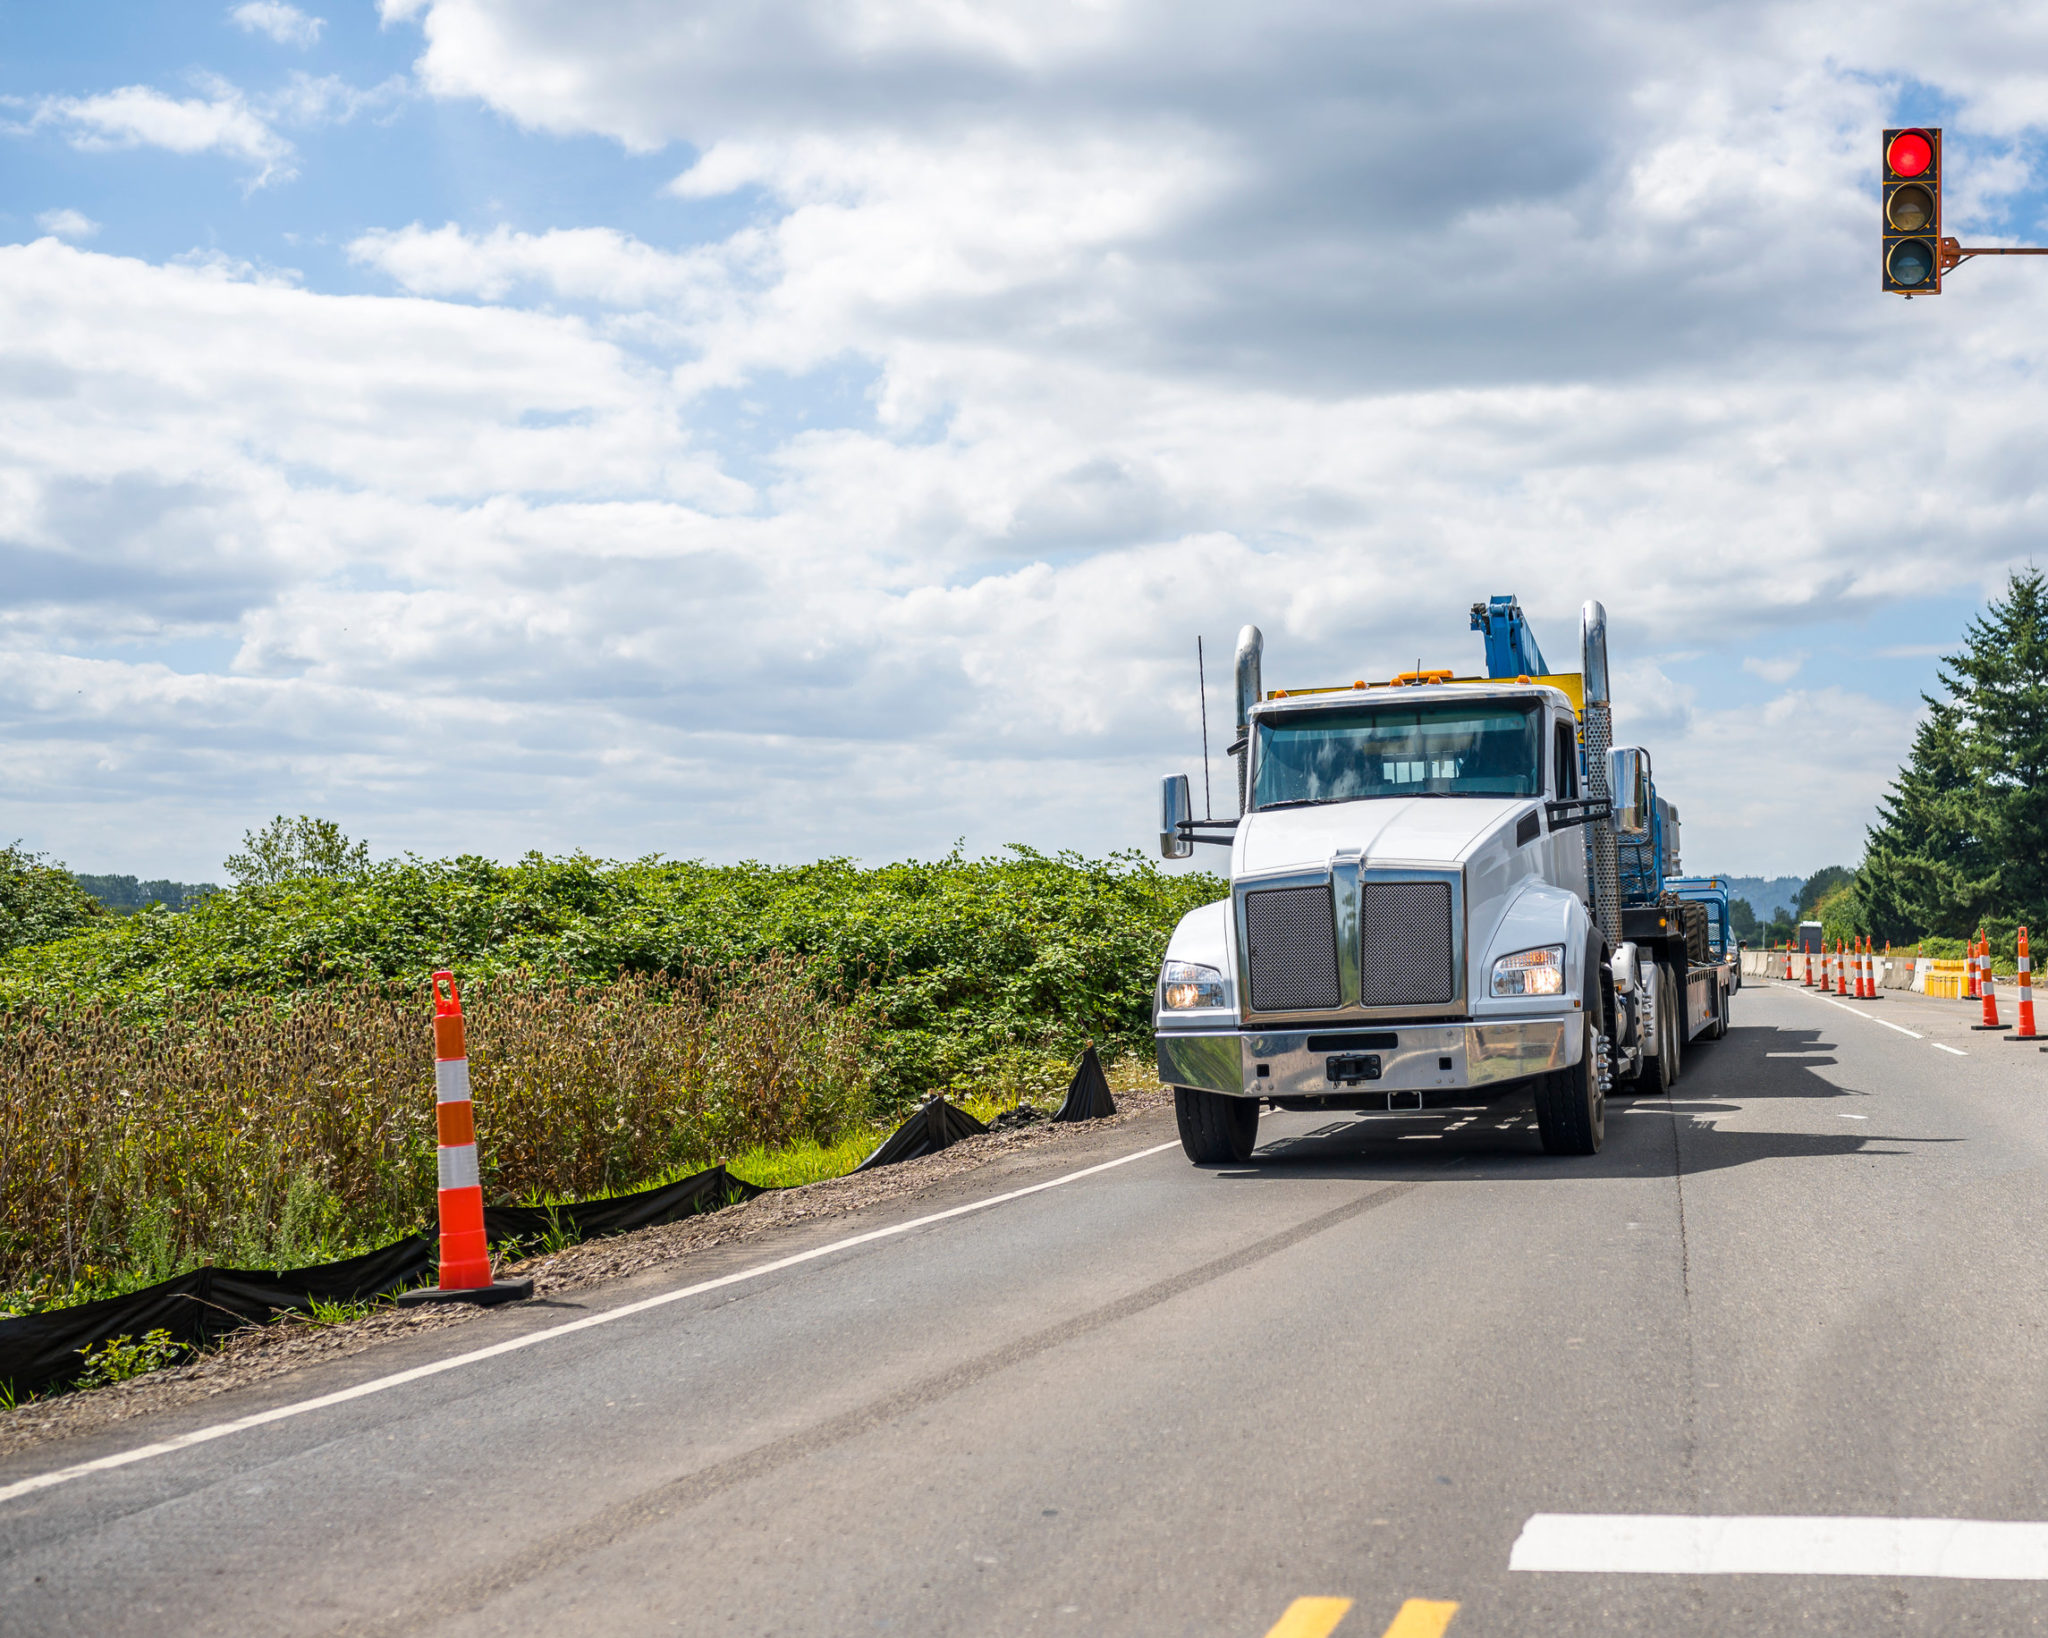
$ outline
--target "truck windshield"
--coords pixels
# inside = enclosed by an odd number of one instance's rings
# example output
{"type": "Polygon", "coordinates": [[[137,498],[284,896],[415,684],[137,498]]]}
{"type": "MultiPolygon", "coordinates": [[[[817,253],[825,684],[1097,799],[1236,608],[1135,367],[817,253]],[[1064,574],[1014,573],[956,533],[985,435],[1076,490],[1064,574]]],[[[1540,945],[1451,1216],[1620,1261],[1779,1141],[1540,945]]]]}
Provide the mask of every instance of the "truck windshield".
{"type": "Polygon", "coordinates": [[[1258,722],[1253,807],[1416,795],[1533,797],[1541,794],[1540,713],[1535,707],[1506,702],[1445,701],[1400,708],[1389,706],[1305,712],[1258,722]]]}

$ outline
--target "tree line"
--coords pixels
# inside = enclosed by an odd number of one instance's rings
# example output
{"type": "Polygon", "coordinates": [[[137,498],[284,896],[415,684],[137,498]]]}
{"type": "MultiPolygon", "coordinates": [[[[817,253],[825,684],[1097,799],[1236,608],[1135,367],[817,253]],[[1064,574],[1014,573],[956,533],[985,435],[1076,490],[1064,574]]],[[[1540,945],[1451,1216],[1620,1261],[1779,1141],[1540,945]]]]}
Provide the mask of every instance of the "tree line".
{"type": "Polygon", "coordinates": [[[1820,901],[1830,936],[1860,933],[1891,944],[1967,939],[1983,929],[2009,955],[2016,927],[2048,928],[2048,672],[2048,581],[2032,566],[2011,574],[2006,587],[1966,629],[1961,650],[1944,658],[1938,676],[1942,695],[1923,695],[1927,708],[1905,764],[1882,801],[1860,867],[1820,901]]]}

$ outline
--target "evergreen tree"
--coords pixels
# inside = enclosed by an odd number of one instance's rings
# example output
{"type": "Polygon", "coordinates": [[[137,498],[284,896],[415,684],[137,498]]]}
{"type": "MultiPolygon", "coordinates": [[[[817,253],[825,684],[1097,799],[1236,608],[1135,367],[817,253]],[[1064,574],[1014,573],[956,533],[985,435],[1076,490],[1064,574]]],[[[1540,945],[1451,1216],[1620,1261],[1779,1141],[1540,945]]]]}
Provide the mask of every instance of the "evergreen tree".
{"type": "Polygon", "coordinates": [[[1929,934],[1964,938],[1987,918],[2010,918],[2041,926],[2048,906],[2048,694],[2048,582],[2039,570],[2012,573],[2005,594],[1967,627],[1963,651],[1945,658],[1940,680],[1948,699],[1926,698],[1930,713],[1916,733],[1911,756],[1883,803],[1856,883],[1864,924],[1876,936],[1897,940],[1929,934]]]}

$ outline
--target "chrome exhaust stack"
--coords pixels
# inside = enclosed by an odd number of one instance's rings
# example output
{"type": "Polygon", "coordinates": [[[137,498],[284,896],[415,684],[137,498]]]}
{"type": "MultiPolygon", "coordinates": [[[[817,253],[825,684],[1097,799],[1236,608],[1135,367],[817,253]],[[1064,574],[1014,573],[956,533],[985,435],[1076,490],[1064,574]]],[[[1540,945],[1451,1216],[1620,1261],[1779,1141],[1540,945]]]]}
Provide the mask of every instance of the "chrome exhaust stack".
{"type": "MultiPolygon", "coordinates": [[[[1582,606],[1582,676],[1584,703],[1582,723],[1587,799],[1597,802],[1612,802],[1609,775],[1609,754],[1612,744],[1611,703],[1606,614],[1602,603],[1591,599],[1582,606]]],[[[1611,815],[1586,826],[1587,872],[1595,916],[1610,952],[1620,945],[1618,845],[1614,821],[1611,815]]]]}
{"type": "Polygon", "coordinates": [[[1256,626],[1246,625],[1238,635],[1235,658],[1236,735],[1228,753],[1238,759],[1237,775],[1240,818],[1248,808],[1249,730],[1251,709],[1262,697],[1261,667],[1263,646],[1263,635],[1256,626]]]}

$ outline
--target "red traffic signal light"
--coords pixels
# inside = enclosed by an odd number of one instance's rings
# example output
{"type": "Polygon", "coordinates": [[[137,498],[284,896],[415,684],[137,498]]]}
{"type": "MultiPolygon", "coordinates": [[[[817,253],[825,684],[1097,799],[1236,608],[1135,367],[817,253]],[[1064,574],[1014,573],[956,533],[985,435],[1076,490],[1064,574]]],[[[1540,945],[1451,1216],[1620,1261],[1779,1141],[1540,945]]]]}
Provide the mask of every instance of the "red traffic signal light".
{"type": "Polygon", "coordinates": [[[1881,169],[1881,289],[1906,296],[1941,292],[1941,132],[1939,128],[1902,128],[1884,130],[1881,169]]]}
{"type": "Polygon", "coordinates": [[[1891,172],[1898,177],[1910,178],[1919,177],[1933,162],[1933,144],[1926,132],[1918,129],[1903,130],[1892,136],[1886,147],[1886,163],[1891,172]]]}

